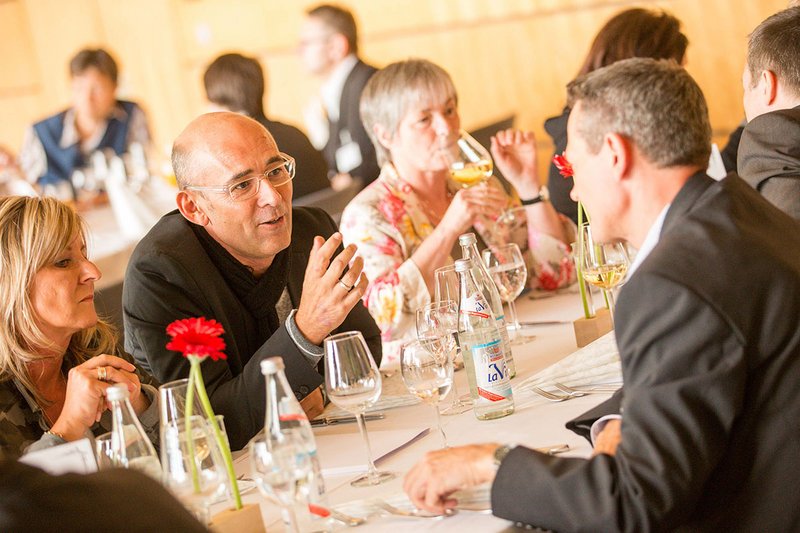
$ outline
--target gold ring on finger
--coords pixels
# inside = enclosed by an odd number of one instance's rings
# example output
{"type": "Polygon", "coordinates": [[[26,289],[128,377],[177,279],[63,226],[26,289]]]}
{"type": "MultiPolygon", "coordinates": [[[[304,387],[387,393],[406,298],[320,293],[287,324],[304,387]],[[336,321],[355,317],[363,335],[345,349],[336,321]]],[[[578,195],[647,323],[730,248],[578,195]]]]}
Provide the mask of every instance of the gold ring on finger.
{"type": "Polygon", "coordinates": [[[107,381],[107,368],[105,367],[98,367],[97,370],[97,374],[98,380],[103,381],[107,381]]]}

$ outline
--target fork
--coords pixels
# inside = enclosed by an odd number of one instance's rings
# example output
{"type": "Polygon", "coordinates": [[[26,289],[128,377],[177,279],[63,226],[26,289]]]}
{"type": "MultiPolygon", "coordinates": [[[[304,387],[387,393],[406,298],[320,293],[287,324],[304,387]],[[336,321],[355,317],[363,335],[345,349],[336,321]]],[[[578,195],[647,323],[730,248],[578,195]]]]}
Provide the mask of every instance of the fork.
{"type": "Polygon", "coordinates": [[[458,511],[451,509],[447,509],[444,514],[431,514],[416,509],[411,511],[404,510],[394,506],[384,501],[384,500],[377,499],[373,501],[377,507],[393,515],[411,518],[417,518],[440,519],[454,515],[458,511]]]}
{"type": "Polygon", "coordinates": [[[571,388],[558,382],[553,382],[553,386],[571,397],[580,397],[585,396],[588,394],[587,392],[571,388]]]}
{"type": "Polygon", "coordinates": [[[594,386],[574,387],[570,387],[560,383],[554,382],[553,385],[562,391],[569,394],[575,394],[576,396],[580,396],[589,394],[606,393],[612,393],[617,391],[619,387],[607,386],[594,386]]]}
{"type": "Polygon", "coordinates": [[[555,402],[560,402],[565,401],[572,398],[572,395],[561,394],[557,394],[543,390],[543,389],[534,386],[530,388],[533,392],[541,396],[550,401],[555,402]]]}

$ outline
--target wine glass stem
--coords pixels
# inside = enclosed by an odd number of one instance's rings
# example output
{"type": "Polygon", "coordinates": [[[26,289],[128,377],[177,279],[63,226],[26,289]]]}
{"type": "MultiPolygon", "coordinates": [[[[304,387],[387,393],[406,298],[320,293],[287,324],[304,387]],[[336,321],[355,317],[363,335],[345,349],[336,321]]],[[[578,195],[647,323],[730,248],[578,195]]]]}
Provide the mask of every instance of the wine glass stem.
{"type": "Polygon", "coordinates": [[[375,477],[378,473],[372,458],[371,448],[368,436],[363,412],[356,413],[356,418],[358,423],[359,429],[364,441],[367,453],[368,471],[368,477],[375,477]]]}
{"type": "MultiPolygon", "coordinates": [[[[460,394],[458,390],[457,379],[456,381],[455,376],[453,376],[452,385],[453,403],[456,404],[460,401],[460,394]]],[[[458,356],[460,348],[458,347],[453,349],[453,356],[452,361],[454,368],[454,373],[455,375],[455,366],[456,360],[458,356]]]]}
{"type": "Polygon", "coordinates": [[[297,522],[296,514],[292,504],[284,504],[282,507],[282,514],[284,523],[288,532],[293,533],[300,533],[297,522]]]}
{"type": "Polygon", "coordinates": [[[613,318],[615,303],[613,292],[613,289],[603,290],[605,298],[609,311],[612,326],[613,328],[614,323],[613,318]]]}
{"type": "Polygon", "coordinates": [[[447,438],[442,426],[441,415],[439,408],[438,402],[433,404],[432,404],[436,414],[437,425],[438,429],[442,436],[443,448],[448,448],[447,438]]]}
{"type": "Polygon", "coordinates": [[[520,325],[517,314],[514,300],[512,299],[508,301],[509,309],[509,313],[511,321],[514,325],[514,332],[512,340],[514,340],[518,337],[520,329],[520,325]]]}

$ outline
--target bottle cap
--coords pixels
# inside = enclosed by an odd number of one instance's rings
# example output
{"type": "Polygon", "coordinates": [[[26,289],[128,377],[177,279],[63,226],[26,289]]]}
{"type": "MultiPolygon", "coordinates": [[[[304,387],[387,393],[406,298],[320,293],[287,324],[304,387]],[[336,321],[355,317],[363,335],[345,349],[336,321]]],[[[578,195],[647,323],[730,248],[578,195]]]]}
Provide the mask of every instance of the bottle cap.
{"type": "Polygon", "coordinates": [[[118,401],[130,398],[128,390],[126,386],[122,384],[117,384],[106,389],[106,397],[108,401],[118,401]]]}
{"type": "Polygon", "coordinates": [[[476,237],[474,233],[470,232],[471,233],[466,233],[459,236],[459,245],[465,246],[477,243],[476,237]]]}
{"type": "Polygon", "coordinates": [[[455,261],[455,272],[463,272],[471,270],[473,263],[472,259],[460,259],[455,261]]]}
{"type": "Polygon", "coordinates": [[[284,369],[285,367],[282,357],[275,356],[265,359],[260,362],[260,366],[262,375],[273,374],[279,371],[284,369]]]}

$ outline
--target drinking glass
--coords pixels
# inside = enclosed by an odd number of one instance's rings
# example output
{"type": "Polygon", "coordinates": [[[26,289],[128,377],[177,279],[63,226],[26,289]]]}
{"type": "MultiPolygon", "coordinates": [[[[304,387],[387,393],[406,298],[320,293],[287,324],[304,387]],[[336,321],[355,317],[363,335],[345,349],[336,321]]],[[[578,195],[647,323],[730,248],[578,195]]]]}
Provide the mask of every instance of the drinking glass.
{"type": "Polygon", "coordinates": [[[179,418],[162,426],[162,448],[161,452],[164,484],[188,508],[204,523],[208,523],[208,507],[225,493],[227,476],[221,453],[208,423],[204,417],[195,414],[187,422],[187,418],[179,418]]]}
{"type": "MultiPolygon", "coordinates": [[[[454,370],[456,370],[456,360],[459,349],[457,341],[458,321],[458,306],[457,301],[447,300],[438,300],[419,308],[416,312],[416,329],[418,339],[431,349],[436,350],[451,361],[454,370]]],[[[442,410],[440,414],[451,415],[463,413],[472,407],[472,401],[468,394],[462,398],[458,390],[457,383],[453,379],[453,400],[450,405],[442,410]]]]}
{"type": "MultiPolygon", "coordinates": [[[[250,442],[250,455],[252,475],[262,495],[277,502],[281,507],[283,520],[287,530],[296,533],[300,531],[298,525],[297,515],[295,508],[302,493],[297,489],[302,485],[307,485],[312,471],[311,462],[301,443],[290,434],[284,434],[284,439],[280,441],[270,440],[262,432],[250,442]]],[[[308,502],[299,502],[306,505],[308,502]]]]}
{"type": "Polygon", "coordinates": [[[501,246],[493,247],[483,251],[483,260],[497,288],[502,300],[508,303],[511,320],[514,332],[510,342],[515,345],[526,343],[535,337],[520,335],[521,326],[519,322],[515,304],[515,300],[521,293],[525,286],[527,278],[527,268],[521,252],[517,244],[512,243],[501,246]]]}
{"type": "Polygon", "coordinates": [[[614,302],[612,290],[624,281],[629,265],[629,260],[623,244],[619,242],[613,243],[598,243],[593,240],[590,225],[585,225],[581,230],[582,234],[579,249],[583,276],[586,282],[598,287],[602,290],[612,316],[613,318],[614,302]]]}
{"type": "Polygon", "coordinates": [[[394,473],[377,470],[373,462],[369,440],[363,415],[366,409],[377,401],[381,393],[382,384],[380,373],[361,333],[356,331],[330,336],[324,340],[324,353],[325,385],[328,396],[335,405],[354,414],[358,422],[359,428],[365,443],[367,454],[368,472],[350,483],[357,487],[381,484],[395,477],[394,473]]]}
{"type": "Polygon", "coordinates": [[[439,406],[440,399],[448,393],[453,382],[453,369],[452,362],[447,353],[442,353],[441,348],[435,349],[436,342],[441,345],[441,341],[437,339],[433,344],[416,340],[404,344],[401,351],[401,371],[404,382],[409,391],[427,403],[431,404],[435,411],[438,429],[442,436],[443,448],[448,448],[446,435],[442,427],[439,406]]]}
{"type": "Polygon", "coordinates": [[[441,149],[444,159],[448,163],[451,177],[455,182],[466,188],[476,185],[491,177],[493,170],[493,161],[488,151],[477,141],[465,131],[461,130],[455,142],[450,144],[446,140],[441,149]]]}
{"type": "Polygon", "coordinates": [[[95,453],[97,462],[98,470],[107,470],[115,467],[113,458],[114,456],[111,443],[111,432],[108,432],[94,438],[95,444],[95,453]]]}

